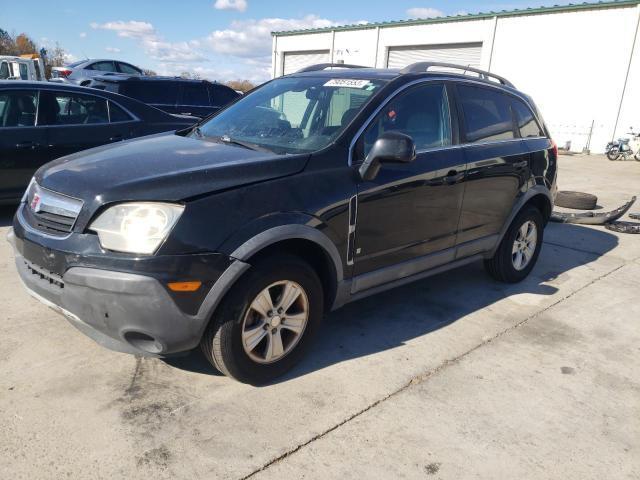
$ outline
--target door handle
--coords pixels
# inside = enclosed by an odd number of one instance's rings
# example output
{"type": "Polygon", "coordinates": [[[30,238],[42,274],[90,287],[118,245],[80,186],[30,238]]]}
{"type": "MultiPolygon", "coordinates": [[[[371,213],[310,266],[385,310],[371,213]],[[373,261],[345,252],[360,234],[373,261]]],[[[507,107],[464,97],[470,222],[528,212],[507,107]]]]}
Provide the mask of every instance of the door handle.
{"type": "Polygon", "coordinates": [[[23,141],[25,142],[20,142],[16,144],[16,148],[19,149],[29,149],[33,150],[40,147],[41,146],[37,143],[32,141],[23,141]]]}
{"type": "Polygon", "coordinates": [[[444,183],[451,185],[455,184],[459,182],[464,178],[465,174],[464,172],[459,172],[456,170],[452,170],[447,173],[447,174],[444,179],[444,183]]]}

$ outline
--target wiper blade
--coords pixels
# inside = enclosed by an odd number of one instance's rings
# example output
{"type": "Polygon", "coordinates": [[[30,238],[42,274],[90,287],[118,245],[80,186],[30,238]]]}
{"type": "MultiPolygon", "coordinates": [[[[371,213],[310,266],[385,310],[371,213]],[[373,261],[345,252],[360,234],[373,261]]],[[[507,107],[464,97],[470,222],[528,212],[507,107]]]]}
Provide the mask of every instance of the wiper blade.
{"type": "Polygon", "coordinates": [[[266,152],[270,153],[274,153],[273,151],[267,148],[257,144],[236,139],[232,138],[227,135],[222,135],[224,136],[219,137],[219,140],[224,143],[236,145],[252,150],[266,152]]]}

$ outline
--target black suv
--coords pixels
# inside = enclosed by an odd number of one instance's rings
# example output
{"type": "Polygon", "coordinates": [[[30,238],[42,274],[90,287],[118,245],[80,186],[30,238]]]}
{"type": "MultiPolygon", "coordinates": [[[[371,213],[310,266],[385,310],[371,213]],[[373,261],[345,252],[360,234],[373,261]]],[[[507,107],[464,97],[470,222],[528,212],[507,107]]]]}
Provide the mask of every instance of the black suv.
{"type": "Polygon", "coordinates": [[[502,77],[464,67],[465,75],[433,69],[442,65],[421,62],[401,70],[351,69],[322,65],[268,82],[203,123],[181,134],[165,134],[129,141],[62,158],[38,170],[16,214],[9,239],[15,246],[18,271],[32,294],[68,317],[78,328],[109,348],[137,354],[165,356],[201,347],[212,364],[222,372],[247,383],[263,383],[283,373],[299,360],[321,323],[323,313],[371,294],[482,259],[491,275],[500,281],[517,282],[526,277],[536,263],[556,189],[557,150],[534,103],[502,77]]]}
{"type": "Polygon", "coordinates": [[[236,91],[225,85],[204,80],[185,79],[173,77],[110,75],[105,75],[94,78],[88,86],[116,93],[130,97],[169,113],[193,116],[203,118],[214,113],[240,96],[236,91]]]}

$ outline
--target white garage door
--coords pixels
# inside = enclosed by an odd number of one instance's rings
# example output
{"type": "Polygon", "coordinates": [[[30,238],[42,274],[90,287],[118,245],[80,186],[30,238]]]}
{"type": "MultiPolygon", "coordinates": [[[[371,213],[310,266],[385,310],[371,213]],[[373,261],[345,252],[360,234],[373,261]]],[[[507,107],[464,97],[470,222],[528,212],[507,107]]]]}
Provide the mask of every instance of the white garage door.
{"type": "Polygon", "coordinates": [[[464,44],[428,45],[416,46],[390,47],[388,57],[388,68],[402,68],[412,63],[424,61],[429,61],[451,63],[464,66],[479,67],[481,59],[482,43],[466,43],[464,44]]]}
{"type": "Polygon", "coordinates": [[[292,52],[284,52],[284,75],[293,73],[305,67],[320,63],[326,63],[330,62],[330,54],[329,50],[318,50],[314,51],[292,52]]]}

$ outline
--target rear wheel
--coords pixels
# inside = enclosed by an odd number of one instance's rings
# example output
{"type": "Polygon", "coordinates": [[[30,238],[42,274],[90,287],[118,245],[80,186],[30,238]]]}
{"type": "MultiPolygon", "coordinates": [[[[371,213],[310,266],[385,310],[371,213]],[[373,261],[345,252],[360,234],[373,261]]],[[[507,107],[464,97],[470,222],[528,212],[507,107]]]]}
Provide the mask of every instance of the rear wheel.
{"type": "Polygon", "coordinates": [[[201,342],[201,348],[211,363],[221,372],[242,382],[253,384],[263,384],[285,373],[297,363],[308,347],[321,322],[323,311],[323,295],[321,283],[316,273],[308,264],[297,257],[288,255],[277,255],[258,262],[241,281],[233,287],[215,313],[201,342]]]}
{"type": "Polygon", "coordinates": [[[615,161],[619,159],[620,155],[620,151],[618,147],[612,147],[606,154],[608,159],[612,161],[615,161]]]}
{"type": "Polygon", "coordinates": [[[535,265],[542,245],[544,221],[538,208],[531,206],[526,208],[517,215],[492,258],[485,260],[485,267],[489,274],[497,280],[509,283],[516,283],[526,278],[535,265]]]}

